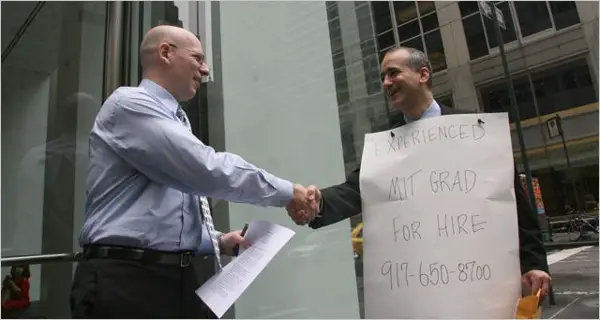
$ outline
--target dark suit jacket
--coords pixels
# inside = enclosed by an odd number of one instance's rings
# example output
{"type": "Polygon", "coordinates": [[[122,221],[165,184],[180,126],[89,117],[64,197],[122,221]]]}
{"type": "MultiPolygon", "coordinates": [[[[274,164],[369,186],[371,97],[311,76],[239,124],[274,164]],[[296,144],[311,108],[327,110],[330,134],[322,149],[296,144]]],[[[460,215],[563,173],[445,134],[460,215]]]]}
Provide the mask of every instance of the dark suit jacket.
{"type": "MultiPolygon", "coordinates": [[[[548,271],[546,252],[541,239],[541,232],[537,216],[530,205],[519,178],[517,170],[515,169],[514,185],[517,205],[519,233],[521,270],[523,274],[534,269],[548,271]]],[[[362,209],[359,184],[360,166],[349,174],[346,181],[341,184],[329,187],[321,190],[322,196],[322,205],[321,216],[312,221],[309,226],[314,229],[333,224],[361,213],[362,209]]],[[[472,113],[472,112],[449,108],[440,104],[442,115],[472,113]]],[[[394,128],[401,126],[406,124],[401,116],[394,128]]]]}

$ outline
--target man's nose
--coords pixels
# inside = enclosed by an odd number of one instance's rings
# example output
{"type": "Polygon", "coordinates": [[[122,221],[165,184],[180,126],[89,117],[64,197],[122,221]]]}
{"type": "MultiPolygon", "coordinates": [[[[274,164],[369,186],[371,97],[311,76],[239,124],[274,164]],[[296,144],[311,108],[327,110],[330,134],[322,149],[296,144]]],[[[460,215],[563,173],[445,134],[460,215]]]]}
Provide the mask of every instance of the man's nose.
{"type": "Polygon", "coordinates": [[[392,82],[388,76],[386,75],[383,79],[382,85],[384,89],[388,89],[392,84],[392,82]]]}
{"type": "Polygon", "coordinates": [[[200,68],[200,72],[202,76],[208,76],[210,74],[210,70],[205,61],[201,66],[200,68]]]}

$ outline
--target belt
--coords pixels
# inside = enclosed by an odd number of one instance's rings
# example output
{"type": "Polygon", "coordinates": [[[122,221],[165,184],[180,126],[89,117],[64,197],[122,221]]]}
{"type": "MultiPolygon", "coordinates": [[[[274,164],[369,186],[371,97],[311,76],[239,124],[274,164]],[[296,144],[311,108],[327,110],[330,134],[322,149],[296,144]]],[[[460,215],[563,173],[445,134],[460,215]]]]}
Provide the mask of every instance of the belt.
{"type": "Polygon", "coordinates": [[[186,267],[190,265],[194,255],[192,251],[174,252],[168,252],[145,249],[129,247],[97,245],[84,245],[83,259],[118,259],[136,261],[153,264],[178,265],[181,267],[186,267]]]}

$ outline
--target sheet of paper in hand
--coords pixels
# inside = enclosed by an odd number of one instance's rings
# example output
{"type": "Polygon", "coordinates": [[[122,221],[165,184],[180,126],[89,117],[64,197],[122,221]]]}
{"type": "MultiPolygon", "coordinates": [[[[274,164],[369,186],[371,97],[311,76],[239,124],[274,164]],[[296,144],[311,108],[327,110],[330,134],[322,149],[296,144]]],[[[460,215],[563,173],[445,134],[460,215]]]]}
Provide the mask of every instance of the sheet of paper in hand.
{"type": "Polygon", "coordinates": [[[519,240],[514,183],[514,166],[508,117],[505,113],[450,115],[422,120],[391,130],[366,135],[362,161],[360,181],[364,227],[364,289],[366,318],[510,318],[514,316],[516,302],[520,296],[519,240]]]}

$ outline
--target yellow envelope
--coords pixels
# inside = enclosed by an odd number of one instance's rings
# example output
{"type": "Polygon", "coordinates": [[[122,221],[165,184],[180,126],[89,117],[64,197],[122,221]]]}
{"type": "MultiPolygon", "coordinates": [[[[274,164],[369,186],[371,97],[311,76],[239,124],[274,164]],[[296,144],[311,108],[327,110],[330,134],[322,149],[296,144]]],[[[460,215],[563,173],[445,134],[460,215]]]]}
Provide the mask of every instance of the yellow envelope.
{"type": "Polygon", "coordinates": [[[517,304],[517,308],[516,312],[515,319],[541,319],[541,306],[539,306],[540,294],[541,290],[538,290],[536,294],[527,296],[520,299],[517,304]]]}

